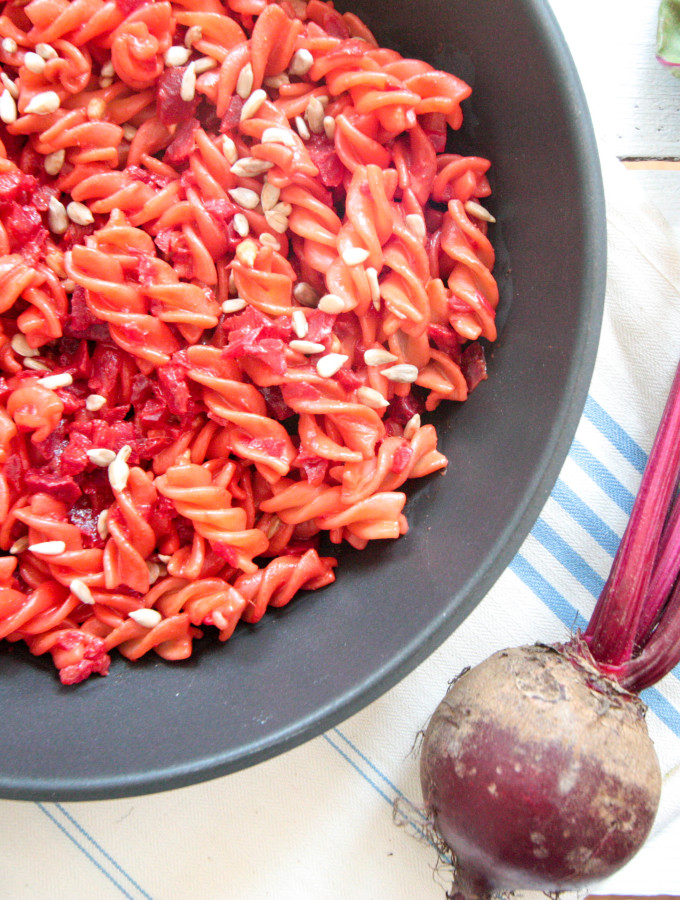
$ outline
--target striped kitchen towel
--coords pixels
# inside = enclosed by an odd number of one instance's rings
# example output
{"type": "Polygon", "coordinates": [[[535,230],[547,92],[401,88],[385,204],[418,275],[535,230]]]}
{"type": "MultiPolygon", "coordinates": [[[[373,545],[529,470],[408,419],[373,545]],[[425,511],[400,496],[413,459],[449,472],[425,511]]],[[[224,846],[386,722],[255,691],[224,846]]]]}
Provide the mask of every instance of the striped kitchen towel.
{"type": "MultiPolygon", "coordinates": [[[[247,770],[192,787],[144,797],[83,803],[0,802],[0,898],[29,900],[120,900],[191,900],[416,900],[444,900],[450,874],[430,842],[421,808],[414,740],[454,674],[502,646],[563,639],[586,621],[604,581],[628,517],[680,350],[680,259],[666,223],[628,181],[625,171],[614,161],[605,170],[609,241],[609,282],[600,350],[591,389],[573,445],[545,508],[510,566],[471,616],[442,647],[388,693],[331,731],[281,756],[247,770]]],[[[591,889],[602,894],[680,894],[677,848],[680,842],[680,670],[643,695],[649,706],[648,722],[664,772],[662,805],[652,834],[645,848],[622,872],[591,889]]]]}

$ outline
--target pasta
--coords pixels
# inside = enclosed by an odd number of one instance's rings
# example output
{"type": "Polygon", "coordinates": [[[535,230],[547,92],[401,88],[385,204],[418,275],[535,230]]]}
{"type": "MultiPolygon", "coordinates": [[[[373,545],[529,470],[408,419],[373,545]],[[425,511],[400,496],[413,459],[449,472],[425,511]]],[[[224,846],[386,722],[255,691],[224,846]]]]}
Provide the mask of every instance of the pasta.
{"type": "Polygon", "coordinates": [[[107,673],[113,649],[133,661],[152,650],[165,660],[185,659],[208,628],[227,641],[239,623],[257,623],[269,607],[287,605],[298,592],[320,589],[335,580],[334,546],[344,542],[361,551],[374,540],[396,539],[407,532],[405,483],[445,468],[434,426],[420,419],[445,400],[461,402],[486,375],[481,339],[494,341],[498,297],[487,225],[494,220],[480,202],[489,195],[488,160],[451,152],[449,135],[460,128],[469,87],[458,78],[378,45],[365,23],[321,0],[6,0],[0,14],[0,640],[24,643],[33,655],[50,654],[64,685],[107,673]]]}

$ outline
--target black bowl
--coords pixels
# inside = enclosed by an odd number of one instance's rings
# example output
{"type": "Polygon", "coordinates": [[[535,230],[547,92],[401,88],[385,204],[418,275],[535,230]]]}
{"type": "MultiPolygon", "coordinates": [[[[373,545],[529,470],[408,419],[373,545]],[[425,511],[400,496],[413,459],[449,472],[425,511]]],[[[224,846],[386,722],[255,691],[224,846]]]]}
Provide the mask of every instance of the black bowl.
{"type": "Polygon", "coordinates": [[[596,352],[604,294],[606,245],[603,193],[591,123],[574,66],[552,13],[543,0],[358,0],[344,4],[364,18],[382,43],[462,76],[474,89],[457,146],[491,158],[494,194],[490,207],[499,221],[493,229],[501,288],[500,338],[489,354],[489,376],[466,404],[440,412],[441,446],[451,460],[447,471],[415,485],[406,507],[411,531],[403,539],[342,556],[336,585],[297,598],[287,609],[268,613],[256,627],[242,626],[226,645],[198,642],[193,659],[177,665],[150,658],[134,665],[117,658],[107,679],[94,677],[76,688],[61,687],[47,664],[5,644],[0,651],[0,797],[30,799],[86,799],[130,795],[181,786],[243,768],[301,743],[360,709],[406,675],[457,627],[506,567],[538,515],[564,460],[584,403],[596,352]]]}

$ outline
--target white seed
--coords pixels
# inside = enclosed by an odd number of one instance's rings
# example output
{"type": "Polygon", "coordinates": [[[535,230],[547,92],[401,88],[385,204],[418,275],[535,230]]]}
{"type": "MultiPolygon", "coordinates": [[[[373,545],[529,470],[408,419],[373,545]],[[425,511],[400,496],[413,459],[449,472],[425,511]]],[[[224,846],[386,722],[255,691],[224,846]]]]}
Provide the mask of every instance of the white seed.
{"type": "Polygon", "coordinates": [[[321,343],[305,340],[291,340],[289,343],[289,347],[296,352],[306,355],[311,355],[319,353],[323,353],[326,349],[325,345],[321,343]]]}
{"type": "Polygon", "coordinates": [[[356,247],[348,247],[342,251],[341,256],[344,263],[350,267],[363,264],[368,259],[370,255],[369,251],[364,248],[356,247]]]}
{"type": "Polygon", "coordinates": [[[188,47],[179,45],[173,45],[167,49],[164,55],[164,61],[167,67],[180,67],[185,65],[188,61],[192,52],[188,47]]]}
{"type": "Polygon", "coordinates": [[[495,223],[496,221],[495,217],[483,206],[479,203],[473,200],[468,200],[464,205],[464,207],[470,214],[479,219],[491,223],[495,223]]]}
{"type": "Polygon", "coordinates": [[[162,615],[158,610],[147,608],[142,608],[140,609],[131,611],[129,614],[129,618],[133,619],[138,624],[145,628],[151,629],[159,624],[162,620],[162,615]]]}
{"type": "Polygon", "coordinates": [[[52,541],[48,541],[36,543],[28,546],[28,550],[32,552],[42,554],[48,556],[56,556],[65,552],[66,548],[65,542],[60,540],[54,540],[52,541]]]}
{"type": "Polygon", "coordinates": [[[238,187],[228,191],[232,199],[240,206],[246,209],[254,209],[259,205],[260,197],[258,193],[248,188],[238,187]]]}
{"type": "Polygon", "coordinates": [[[293,289],[293,296],[300,305],[306,307],[316,307],[319,301],[319,295],[315,289],[307,282],[298,282],[293,289]]]}
{"type": "Polygon", "coordinates": [[[65,233],[69,226],[69,217],[66,209],[61,201],[55,196],[51,196],[48,205],[48,224],[52,233],[57,234],[61,234],[65,233]]]}
{"type": "Polygon", "coordinates": [[[266,92],[262,89],[257,89],[247,98],[243,105],[240,116],[240,121],[245,121],[255,116],[267,98],[266,92]]]}
{"type": "Polygon", "coordinates": [[[87,115],[90,120],[97,121],[102,119],[106,113],[106,102],[101,98],[97,97],[89,101],[86,110],[87,115]]]}
{"type": "Polygon", "coordinates": [[[75,578],[71,580],[69,587],[72,593],[79,601],[87,605],[93,605],[95,601],[90,589],[86,583],[78,578],[75,578]]]}
{"type": "Polygon", "coordinates": [[[325,109],[323,104],[317,96],[312,96],[308,103],[305,114],[309,128],[313,133],[320,134],[324,131],[324,123],[325,109]]]}
{"type": "Polygon", "coordinates": [[[8,90],[10,94],[15,100],[18,99],[19,93],[18,87],[14,81],[4,72],[0,72],[0,80],[5,88],[8,90]]]}
{"type": "Polygon", "coordinates": [[[273,163],[269,161],[260,159],[253,157],[242,157],[231,166],[230,171],[234,174],[240,177],[256,177],[263,174],[273,167],[273,163]]]}
{"type": "Polygon", "coordinates": [[[252,267],[255,263],[258,251],[258,246],[252,239],[248,238],[238,244],[235,251],[235,256],[240,263],[248,267],[252,267]]]}
{"type": "Polygon", "coordinates": [[[391,381],[398,383],[412,383],[416,381],[419,373],[417,366],[410,364],[397,364],[381,371],[381,374],[391,381]]]}
{"type": "Polygon", "coordinates": [[[287,73],[283,72],[273,76],[266,77],[263,81],[265,86],[278,91],[282,85],[290,83],[290,79],[287,73]]]}
{"type": "Polygon", "coordinates": [[[101,66],[100,72],[100,76],[104,78],[109,78],[113,79],[115,76],[115,68],[113,63],[110,59],[101,66]]]}
{"type": "Polygon", "coordinates": [[[260,197],[263,210],[266,212],[274,208],[279,201],[280,195],[280,189],[267,181],[264,185],[260,197]]]}
{"type": "Polygon", "coordinates": [[[238,96],[245,100],[251,95],[253,89],[254,81],[253,69],[251,64],[247,63],[241,70],[238,77],[236,87],[236,92],[238,96]]]}
{"type": "Polygon", "coordinates": [[[95,466],[108,467],[113,462],[116,457],[116,453],[113,450],[105,448],[96,448],[85,451],[91,463],[92,462],[95,466]]]}
{"type": "Polygon", "coordinates": [[[97,394],[91,394],[86,397],[85,402],[86,409],[91,412],[95,412],[101,409],[107,402],[104,396],[97,394]]]}
{"type": "Polygon", "coordinates": [[[109,87],[113,84],[113,78],[100,77],[98,81],[99,86],[101,89],[105,89],[109,87]]]}
{"type": "Polygon", "coordinates": [[[196,73],[192,63],[190,63],[185,70],[180,85],[180,97],[185,102],[190,102],[194,100],[196,87],[196,73]]]}
{"type": "Polygon", "coordinates": [[[317,373],[322,377],[326,378],[331,377],[338,372],[349,358],[347,355],[336,353],[328,353],[319,359],[316,364],[317,373]]]}
{"type": "Polygon", "coordinates": [[[268,225],[276,232],[282,234],[286,232],[288,228],[288,217],[274,209],[269,211],[265,212],[265,219],[268,225]]]}
{"type": "Polygon", "coordinates": [[[29,114],[45,115],[55,113],[60,108],[60,99],[58,94],[54,91],[44,91],[33,96],[25,108],[24,113],[29,114]]]}
{"type": "Polygon", "coordinates": [[[129,474],[129,469],[127,462],[131,453],[131,447],[125,444],[118,452],[113,460],[108,467],[108,476],[109,482],[113,490],[119,492],[124,490],[127,485],[129,474]]]}
{"type": "Polygon", "coordinates": [[[123,136],[126,141],[131,142],[135,137],[137,133],[137,128],[129,124],[122,125],[123,136]]]}
{"type": "Polygon", "coordinates": [[[66,208],[67,214],[71,221],[78,225],[85,226],[94,223],[94,216],[88,207],[84,204],[77,201],[71,201],[66,208]]]}
{"type": "Polygon", "coordinates": [[[17,109],[15,99],[7,88],[5,88],[0,95],[0,120],[7,125],[13,124],[17,118],[17,109]]]}
{"type": "Polygon", "coordinates": [[[211,57],[204,56],[198,59],[193,62],[194,69],[197,76],[202,74],[215,68],[218,66],[217,60],[211,57]]]}
{"type": "Polygon", "coordinates": [[[170,555],[166,555],[158,553],[157,556],[160,562],[166,565],[169,563],[172,558],[172,556],[170,555]]]}
{"type": "Polygon", "coordinates": [[[308,141],[311,136],[310,131],[306,122],[301,116],[297,116],[294,121],[298,132],[303,141],[308,141]]]}
{"type": "Polygon", "coordinates": [[[7,37],[2,40],[2,48],[6,53],[11,54],[16,53],[18,49],[17,42],[13,38],[7,37]]]}
{"type": "Polygon", "coordinates": [[[275,238],[275,236],[267,232],[262,232],[259,237],[261,244],[269,246],[278,252],[281,248],[281,243],[275,238]]]}
{"type": "Polygon", "coordinates": [[[29,71],[35,74],[42,74],[45,68],[45,59],[36,53],[32,52],[27,52],[24,57],[24,64],[29,71]]]}
{"type": "Polygon", "coordinates": [[[291,130],[276,126],[272,126],[264,129],[261,139],[261,143],[279,143],[295,149],[298,145],[294,134],[291,130]]]}
{"type": "Polygon", "coordinates": [[[234,140],[227,135],[224,135],[222,139],[222,150],[225,157],[230,164],[234,164],[238,158],[238,152],[234,140]]]}
{"type": "Polygon", "coordinates": [[[337,295],[329,293],[321,297],[316,307],[323,312],[333,315],[337,315],[345,311],[345,303],[343,299],[337,295]]]}
{"type": "Polygon", "coordinates": [[[335,135],[336,124],[335,120],[333,116],[328,115],[323,118],[323,128],[326,135],[328,139],[332,141],[335,135]]]}
{"type": "Polygon", "coordinates": [[[389,405],[389,401],[377,390],[368,386],[362,385],[357,390],[357,399],[365,405],[373,409],[381,409],[385,408],[389,405]]]}
{"type": "Polygon", "coordinates": [[[404,427],[403,435],[406,440],[412,440],[415,436],[421,427],[421,416],[416,412],[408,421],[404,427]]]}
{"type": "Polygon", "coordinates": [[[97,531],[100,537],[104,540],[109,536],[108,521],[109,512],[108,509],[104,509],[99,513],[97,520],[97,531]]]}
{"type": "Polygon", "coordinates": [[[234,229],[240,237],[247,237],[250,230],[250,226],[247,217],[242,213],[238,213],[234,216],[233,221],[234,229]]]}
{"type": "Polygon", "coordinates": [[[297,337],[301,339],[305,338],[308,332],[308,322],[304,312],[300,309],[294,309],[292,313],[292,327],[297,337]]]}
{"type": "Polygon", "coordinates": [[[426,230],[424,221],[421,215],[415,213],[406,215],[405,222],[406,226],[411,233],[417,238],[422,241],[426,238],[426,230]]]}
{"type": "Polygon", "coordinates": [[[162,575],[166,574],[166,570],[164,566],[160,565],[158,562],[151,560],[147,560],[146,563],[149,574],[149,584],[153,585],[162,575]]]}
{"type": "Polygon", "coordinates": [[[380,310],[380,304],[381,298],[380,291],[380,287],[377,270],[373,267],[367,267],[365,269],[371,295],[371,300],[373,305],[376,310],[380,310]]]}
{"type": "Polygon", "coordinates": [[[311,68],[314,62],[314,58],[310,51],[305,48],[301,48],[295,52],[289,65],[289,70],[290,74],[300,77],[306,74],[311,68]]]}
{"type": "Polygon", "coordinates": [[[247,304],[246,300],[237,296],[236,298],[226,300],[221,304],[222,313],[229,314],[241,311],[246,308],[247,304]]]}
{"type": "Polygon", "coordinates": [[[33,357],[37,356],[41,353],[38,349],[30,347],[24,334],[18,333],[12,337],[10,344],[11,348],[18,354],[23,357],[33,357]]]}
{"type": "Polygon", "coordinates": [[[23,364],[24,368],[37,371],[47,372],[51,371],[49,366],[42,362],[31,358],[25,358],[23,364]]]}
{"type": "Polygon", "coordinates": [[[67,293],[72,293],[76,287],[76,283],[71,279],[64,279],[62,282],[62,286],[63,290],[67,293]]]}
{"type": "Polygon", "coordinates": [[[65,161],[65,149],[59,149],[46,155],[44,159],[44,166],[46,174],[53,176],[58,175],[62,168],[65,161]]]}
{"type": "Polygon", "coordinates": [[[202,39],[203,35],[201,26],[194,25],[189,27],[186,33],[184,41],[186,47],[188,48],[192,47],[193,43],[197,41],[202,39]]]}
{"type": "Polygon", "coordinates": [[[73,384],[73,378],[71,374],[66,372],[62,373],[57,373],[40,379],[39,384],[52,390],[64,387],[67,387],[73,384]]]}
{"type": "Polygon", "coordinates": [[[235,295],[237,292],[237,287],[234,272],[230,270],[228,278],[228,288],[229,294],[235,295]]]}
{"type": "Polygon", "coordinates": [[[364,351],[364,361],[367,366],[378,366],[396,362],[399,358],[383,348],[372,348],[364,351]]]}
{"type": "Polygon", "coordinates": [[[40,41],[35,47],[35,51],[43,60],[47,61],[58,58],[58,52],[49,44],[40,41]]]}
{"type": "Polygon", "coordinates": [[[28,548],[29,544],[29,540],[28,536],[23,536],[14,541],[10,547],[8,552],[11,554],[18,554],[23,552],[28,548]]]}

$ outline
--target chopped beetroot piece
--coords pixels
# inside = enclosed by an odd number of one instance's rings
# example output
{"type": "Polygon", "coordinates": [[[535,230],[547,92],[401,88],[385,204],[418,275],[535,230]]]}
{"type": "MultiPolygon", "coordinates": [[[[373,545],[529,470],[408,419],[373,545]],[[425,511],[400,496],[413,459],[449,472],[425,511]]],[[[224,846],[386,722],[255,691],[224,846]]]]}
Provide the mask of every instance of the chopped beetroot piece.
{"type": "Polygon", "coordinates": [[[149,523],[157,536],[167,535],[171,530],[173,521],[177,516],[177,512],[172,501],[164,496],[159,494],[151,509],[149,517],[149,523]]]}
{"type": "Polygon", "coordinates": [[[265,363],[278,375],[284,375],[286,371],[285,349],[287,345],[279,339],[265,338],[259,338],[256,333],[244,334],[234,337],[232,332],[229,342],[222,352],[224,357],[237,359],[244,358],[259,358],[265,363]]]}
{"type": "Polygon", "coordinates": [[[161,396],[171,413],[180,417],[190,412],[197,412],[199,407],[192,395],[191,387],[187,377],[187,370],[181,366],[172,364],[160,367],[155,371],[161,396]]]}
{"type": "Polygon", "coordinates": [[[294,465],[302,469],[305,474],[306,479],[310,485],[318,485],[322,484],[326,476],[329,464],[328,460],[309,453],[302,449],[295,460],[294,465]]]}
{"type": "Polygon", "coordinates": [[[421,395],[417,393],[414,387],[406,397],[395,396],[387,409],[385,419],[394,419],[402,426],[406,424],[415,414],[422,414],[425,409],[425,402],[421,395]]]}
{"type": "Polygon", "coordinates": [[[454,361],[459,362],[461,357],[461,340],[457,333],[449,326],[437,324],[430,324],[428,327],[428,336],[433,342],[437,348],[448,355],[454,361]]]}
{"type": "Polygon", "coordinates": [[[259,387],[264,398],[267,406],[268,415],[279,421],[283,421],[291,417],[294,413],[286,403],[284,399],[279,385],[259,387]]]}
{"type": "Polygon", "coordinates": [[[324,187],[335,188],[342,184],[347,170],[336,153],[334,143],[324,133],[320,134],[312,134],[306,144],[311,160],[319,170],[319,177],[324,187]]]}
{"type": "Polygon", "coordinates": [[[323,312],[319,310],[314,310],[311,314],[307,316],[308,332],[305,339],[318,343],[324,343],[330,336],[332,332],[336,317],[323,312]]]}
{"type": "Polygon", "coordinates": [[[4,465],[4,469],[3,474],[13,495],[17,495],[25,492],[24,483],[24,474],[21,459],[18,454],[10,454],[4,465]]]}
{"type": "MultiPolygon", "coordinates": [[[[116,396],[116,388],[121,387],[124,375],[123,369],[129,358],[118,347],[98,345],[93,355],[93,374],[89,383],[90,391],[104,396],[108,398],[116,396]]],[[[129,391],[131,391],[131,380],[135,376],[131,374],[129,391]]]]}
{"type": "Polygon", "coordinates": [[[5,229],[9,238],[11,252],[20,252],[26,260],[34,264],[38,261],[43,251],[49,233],[42,223],[42,215],[31,205],[22,205],[13,201],[9,206],[9,210],[5,211],[4,220],[5,229]]]}
{"type": "Polygon", "coordinates": [[[29,202],[30,197],[37,187],[37,181],[35,177],[22,171],[18,172],[4,173],[0,174],[0,205],[2,205],[18,201],[23,204],[29,202]]]}
{"type": "Polygon", "coordinates": [[[173,267],[180,278],[190,281],[193,277],[193,256],[182,231],[173,228],[161,229],[154,239],[156,245],[164,257],[173,267]]]}
{"type": "Polygon", "coordinates": [[[221,122],[220,129],[220,133],[228,133],[237,129],[239,124],[244,101],[237,93],[233,94],[226,112],[223,117],[221,122]]]}
{"type": "Polygon", "coordinates": [[[70,507],[68,513],[69,521],[80,530],[85,548],[102,548],[105,542],[102,538],[98,531],[97,526],[98,513],[93,510],[89,502],[90,498],[83,495],[70,507]]]}
{"type": "MultiPolygon", "coordinates": [[[[324,11],[323,22],[323,28],[329,35],[349,43],[350,33],[346,24],[340,13],[333,9],[328,9],[324,11]]],[[[347,44],[342,45],[347,47],[347,44]]]]}
{"type": "Polygon", "coordinates": [[[446,150],[447,136],[447,125],[446,120],[443,114],[434,112],[419,116],[419,122],[421,127],[432,144],[436,153],[442,153],[446,150]]]}
{"type": "Polygon", "coordinates": [[[192,118],[187,121],[181,123],[176,130],[172,140],[166,149],[164,154],[163,161],[177,170],[183,169],[188,165],[189,157],[195,148],[195,132],[200,126],[198,119],[192,118]]]}
{"type": "Polygon", "coordinates": [[[391,470],[394,474],[399,474],[407,468],[413,456],[413,451],[408,443],[404,442],[399,446],[394,455],[392,463],[391,470]]]}
{"type": "Polygon", "coordinates": [[[92,442],[84,435],[77,432],[72,432],[69,436],[69,441],[60,458],[60,471],[63,476],[76,476],[85,470],[90,463],[86,451],[93,448],[92,442]]]}
{"type": "Polygon", "coordinates": [[[71,297],[70,311],[63,325],[63,333],[67,337],[79,340],[110,341],[110,335],[108,324],[96,318],[87,305],[85,290],[78,284],[71,297]]]}
{"type": "Polygon", "coordinates": [[[321,398],[321,393],[317,387],[311,384],[299,383],[291,383],[289,384],[284,384],[281,389],[285,401],[294,407],[296,401],[300,402],[317,400],[321,398]]]}
{"type": "Polygon", "coordinates": [[[74,379],[88,379],[92,373],[92,361],[90,357],[87,341],[64,336],[57,344],[57,363],[61,371],[71,374],[74,379]]]}
{"type": "Polygon", "coordinates": [[[273,458],[282,458],[285,452],[286,446],[286,442],[282,439],[269,437],[267,438],[253,438],[248,441],[248,448],[255,452],[259,452],[264,453],[273,458]]]}
{"type": "Polygon", "coordinates": [[[30,468],[25,474],[24,481],[26,489],[31,493],[45,493],[70,506],[80,497],[82,492],[72,477],[63,475],[54,475],[39,469],[30,468]]]}
{"type": "Polygon", "coordinates": [[[84,494],[95,521],[103,510],[108,508],[113,501],[113,495],[109,481],[107,469],[103,468],[98,468],[87,473],[87,477],[82,479],[80,484],[83,494],[84,494]]]}
{"type": "Polygon", "coordinates": [[[484,350],[481,344],[477,341],[471,343],[463,350],[461,360],[461,369],[465,378],[469,391],[472,391],[482,381],[487,379],[487,368],[484,350]]]}
{"type": "Polygon", "coordinates": [[[156,106],[158,119],[165,126],[186,122],[192,119],[199,101],[198,96],[190,101],[186,101],[181,98],[181,88],[182,80],[187,69],[186,66],[165,68],[158,80],[156,86],[156,106]]]}
{"type": "Polygon", "coordinates": [[[336,379],[346,391],[354,391],[364,383],[351,368],[342,367],[336,374],[336,379]]]}

